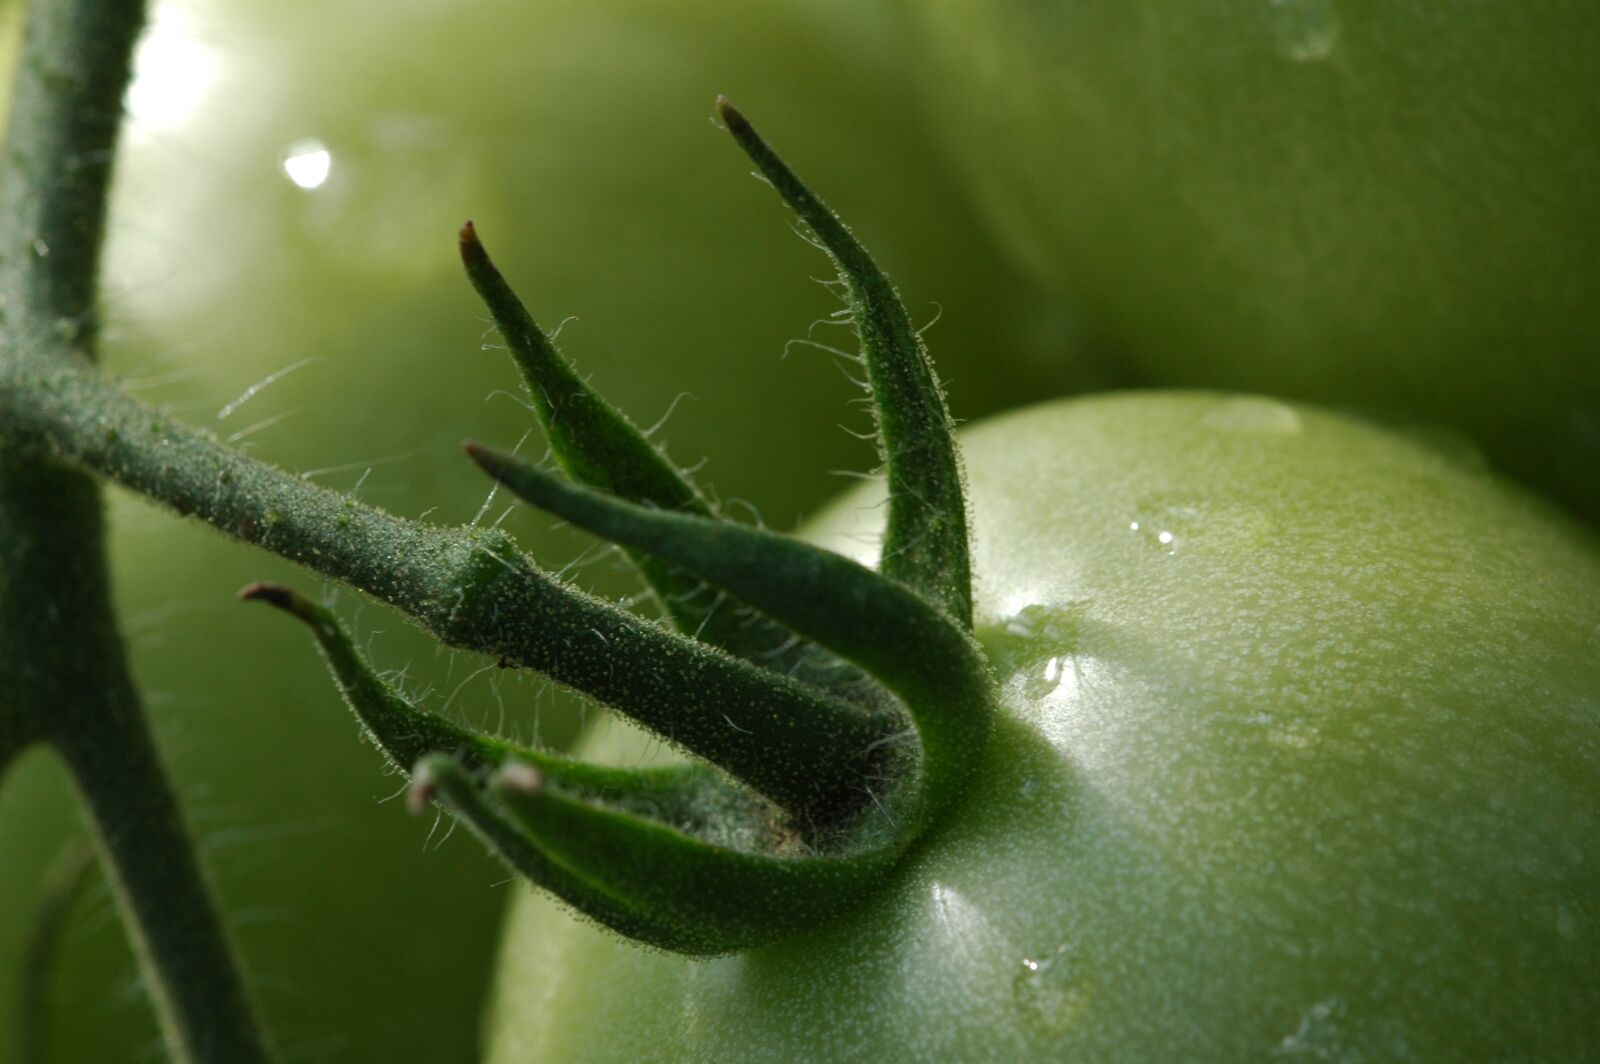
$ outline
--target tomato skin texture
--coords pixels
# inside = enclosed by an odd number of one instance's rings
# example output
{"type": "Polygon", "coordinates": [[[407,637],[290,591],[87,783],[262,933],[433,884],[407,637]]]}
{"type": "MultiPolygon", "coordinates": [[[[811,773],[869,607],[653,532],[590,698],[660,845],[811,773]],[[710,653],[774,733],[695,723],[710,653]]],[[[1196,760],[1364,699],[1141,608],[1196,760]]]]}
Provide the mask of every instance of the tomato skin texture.
{"type": "Polygon", "coordinates": [[[1600,271],[1600,97],[1591,91],[1600,24],[1587,0],[1526,4],[1391,4],[1318,0],[1097,3],[1062,0],[936,0],[902,5],[922,40],[929,109],[992,222],[1037,273],[1077,300],[1124,351],[1126,371],[1138,382],[1260,391],[1449,425],[1476,438],[1498,465],[1597,522],[1600,516],[1600,271]]]}
{"type": "MultiPolygon", "coordinates": [[[[1470,461],[1339,416],[1255,398],[1162,392],[1036,407],[974,427],[964,438],[975,528],[978,628],[1000,678],[1005,713],[972,787],[949,823],[915,852],[897,885],[843,921],[764,951],[698,962],[629,946],[526,892],[512,912],[487,1029],[490,1061],[885,1059],[980,1060],[1575,1059],[1600,1051],[1592,1021],[1600,1002],[1600,852],[1600,547],[1587,534],[1470,461]]],[[[818,540],[862,558],[878,509],[867,489],[847,497],[811,528],[818,540]]],[[[595,752],[635,759],[644,744],[615,725],[599,733],[595,752]]]]}

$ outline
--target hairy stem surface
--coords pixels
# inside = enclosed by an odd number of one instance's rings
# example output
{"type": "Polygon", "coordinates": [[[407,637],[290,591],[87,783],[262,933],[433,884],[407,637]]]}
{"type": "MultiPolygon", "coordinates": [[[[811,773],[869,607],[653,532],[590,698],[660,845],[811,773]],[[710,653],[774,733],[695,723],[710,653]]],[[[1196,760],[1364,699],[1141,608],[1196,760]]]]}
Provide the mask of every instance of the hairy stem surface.
{"type": "MultiPolygon", "coordinates": [[[[68,763],[83,796],[174,1060],[249,1064],[270,1059],[267,1043],[150,735],[109,602],[100,493],[91,477],[19,447],[10,417],[0,417],[0,714],[0,747],[38,741],[54,744],[68,763]]],[[[64,358],[90,358],[97,332],[95,292],[109,181],[134,42],[144,21],[139,0],[34,0],[18,65],[7,146],[0,174],[0,379],[12,382],[34,368],[64,358]]]]}
{"type": "Polygon", "coordinates": [[[397,606],[449,645],[499,657],[587,693],[691,751],[699,752],[790,809],[826,818],[835,811],[819,808],[854,789],[870,762],[872,747],[898,727],[894,719],[850,705],[666,631],[638,616],[562,585],[529,562],[503,533],[422,525],[359,502],[232,450],[209,434],[174,422],[121,393],[81,359],[63,353],[0,375],[0,416],[21,446],[102,474],[156,500],[397,606]]]}

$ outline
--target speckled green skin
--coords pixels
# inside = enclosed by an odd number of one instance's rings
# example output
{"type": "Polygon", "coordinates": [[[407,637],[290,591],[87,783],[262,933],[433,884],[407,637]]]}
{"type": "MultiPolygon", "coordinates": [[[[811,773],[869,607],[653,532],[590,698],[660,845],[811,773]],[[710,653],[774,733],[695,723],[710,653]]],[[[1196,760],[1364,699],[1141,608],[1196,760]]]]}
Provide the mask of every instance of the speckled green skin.
{"type": "MultiPolygon", "coordinates": [[[[556,1060],[1217,1060],[1578,1059],[1600,1051],[1593,1019],[1600,1007],[1600,545],[1463,454],[1440,452],[1338,416],[1257,399],[1166,393],[1037,407],[975,427],[964,439],[976,539],[977,621],[1003,688],[1004,715],[975,784],[946,828],[918,848],[897,885],[850,918],[774,948],[708,962],[644,951],[584,925],[530,893],[514,908],[486,1033],[492,1064],[556,1060]]],[[[878,516],[870,490],[850,495],[813,528],[826,543],[864,557],[878,516]]],[[[612,726],[592,746],[635,762],[641,742],[612,726]]]]}
{"type": "Polygon", "coordinates": [[[1600,22],[1591,0],[1544,0],[1538,3],[1387,3],[1364,0],[901,0],[920,37],[930,113],[991,219],[1016,251],[1125,347],[1127,368],[1148,383],[1247,389],[1441,422],[1477,437],[1495,463],[1600,522],[1600,247],[1600,94],[1593,91],[1600,22]]]}

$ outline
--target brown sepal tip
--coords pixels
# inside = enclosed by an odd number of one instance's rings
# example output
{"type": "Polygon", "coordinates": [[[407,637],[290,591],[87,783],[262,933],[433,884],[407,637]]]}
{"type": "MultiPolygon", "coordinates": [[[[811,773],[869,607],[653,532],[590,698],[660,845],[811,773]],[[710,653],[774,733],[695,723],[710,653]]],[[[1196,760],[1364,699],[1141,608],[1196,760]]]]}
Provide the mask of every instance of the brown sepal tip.
{"type": "Polygon", "coordinates": [[[468,457],[487,473],[497,478],[506,465],[504,456],[494,448],[474,440],[467,440],[462,442],[462,448],[468,457]]]}
{"type": "Polygon", "coordinates": [[[736,135],[744,135],[753,131],[750,123],[725,95],[718,95],[716,105],[719,113],[729,130],[736,135]]]}
{"type": "Polygon", "coordinates": [[[270,582],[260,581],[245,586],[237,594],[238,599],[248,601],[263,601],[280,609],[295,611],[296,592],[286,586],[270,582]]]}
{"type": "Polygon", "coordinates": [[[469,220],[459,230],[458,239],[459,249],[463,261],[469,265],[481,264],[488,261],[488,256],[486,251],[478,237],[473,221],[469,220]]]}

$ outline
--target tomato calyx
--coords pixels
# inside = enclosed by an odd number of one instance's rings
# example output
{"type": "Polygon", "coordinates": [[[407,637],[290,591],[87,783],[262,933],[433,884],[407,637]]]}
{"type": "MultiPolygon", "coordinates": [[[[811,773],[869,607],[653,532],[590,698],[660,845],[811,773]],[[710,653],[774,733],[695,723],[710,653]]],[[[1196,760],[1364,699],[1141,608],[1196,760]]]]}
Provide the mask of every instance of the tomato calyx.
{"type": "MultiPolygon", "coordinates": [[[[944,814],[981,756],[993,716],[993,683],[971,628],[971,581],[964,493],[949,415],[925,348],[887,278],[840,221],[725,99],[717,103],[728,130],[836,264],[858,336],[889,489],[889,514],[879,572],[797,539],[725,520],[686,474],[579,377],[495,267],[470,221],[460,232],[460,251],[468,277],[490,310],[521,373],[563,478],[486,444],[467,442],[468,457],[519,498],[625,549],[676,631],[635,625],[627,646],[604,635],[562,646],[566,680],[701,759],[647,770],[612,768],[512,744],[421,711],[371,669],[332,613],[282,585],[254,584],[240,595],[277,606],[308,624],[350,706],[388,759],[412,773],[412,808],[436,802],[467,823],[512,867],[593,919],[649,944],[696,955],[724,953],[781,939],[844,911],[882,884],[910,845],[944,814]]],[[[510,563],[485,570],[486,583],[524,578],[510,563]]]]}

